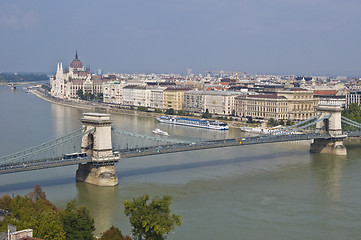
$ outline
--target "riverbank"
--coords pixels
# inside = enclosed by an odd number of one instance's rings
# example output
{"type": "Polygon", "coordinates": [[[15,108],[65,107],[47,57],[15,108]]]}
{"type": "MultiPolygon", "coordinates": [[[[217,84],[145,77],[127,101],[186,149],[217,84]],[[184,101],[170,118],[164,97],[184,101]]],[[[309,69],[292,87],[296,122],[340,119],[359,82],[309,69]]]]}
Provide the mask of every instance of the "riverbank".
{"type": "MultiPolygon", "coordinates": [[[[61,105],[69,107],[73,107],[83,109],[90,110],[99,111],[107,113],[112,113],[130,115],[153,117],[153,118],[159,116],[164,115],[164,113],[160,113],[144,111],[140,111],[135,109],[129,109],[122,107],[104,103],[98,102],[93,102],[81,100],[78,99],[74,100],[59,99],[49,95],[45,90],[39,88],[35,88],[30,90],[30,92],[42,99],[48,101],[52,103],[61,105]]],[[[237,121],[225,120],[222,119],[221,121],[226,122],[229,127],[238,128],[244,127],[246,126],[251,127],[255,127],[259,125],[250,125],[246,123],[241,121],[237,121]]],[[[210,120],[215,120],[214,118],[210,120]]]]}

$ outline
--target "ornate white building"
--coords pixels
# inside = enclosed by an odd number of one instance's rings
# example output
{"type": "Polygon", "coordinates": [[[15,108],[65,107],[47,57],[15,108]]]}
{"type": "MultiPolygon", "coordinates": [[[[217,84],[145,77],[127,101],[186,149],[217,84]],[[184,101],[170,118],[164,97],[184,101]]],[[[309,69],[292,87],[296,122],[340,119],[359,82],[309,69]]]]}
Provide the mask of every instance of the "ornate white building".
{"type": "Polygon", "coordinates": [[[72,62],[68,70],[64,70],[61,61],[57,66],[57,70],[56,75],[50,78],[51,94],[53,96],[59,98],[67,99],[72,98],[77,98],[77,92],[80,88],[84,94],[86,93],[93,94],[102,93],[102,85],[103,81],[101,77],[90,73],[90,69],[84,69],[82,62],[78,59],[78,55],[76,51],[75,59],[72,62]]]}

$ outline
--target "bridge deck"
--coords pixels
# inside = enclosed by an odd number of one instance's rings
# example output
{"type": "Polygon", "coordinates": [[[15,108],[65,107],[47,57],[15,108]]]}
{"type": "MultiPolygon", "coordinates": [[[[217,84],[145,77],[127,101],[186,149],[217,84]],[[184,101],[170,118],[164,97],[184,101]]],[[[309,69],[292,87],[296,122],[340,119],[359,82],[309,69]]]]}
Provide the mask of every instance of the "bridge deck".
{"type": "MultiPolygon", "coordinates": [[[[113,164],[120,159],[145,156],[159,154],[173,153],[178,152],[191,151],[215,148],[238,146],[279,142],[294,141],[318,139],[326,139],[333,138],[329,135],[312,133],[313,134],[300,134],[278,135],[263,135],[255,137],[229,139],[206,141],[195,143],[184,143],[164,145],[141,148],[129,149],[123,149],[119,150],[119,155],[112,158],[107,158],[103,160],[96,161],[92,161],[93,164],[109,164],[113,164]]],[[[35,170],[40,169],[74,165],[81,163],[91,162],[90,156],[85,158],[64,159],[62,158],[37,160],[35,161],[21,163],[10,165],[0,165],[0,174],[13,173],[17,172],[35,170]]],[[[343,139],[346,136],[339,136],[343,139]]]]}

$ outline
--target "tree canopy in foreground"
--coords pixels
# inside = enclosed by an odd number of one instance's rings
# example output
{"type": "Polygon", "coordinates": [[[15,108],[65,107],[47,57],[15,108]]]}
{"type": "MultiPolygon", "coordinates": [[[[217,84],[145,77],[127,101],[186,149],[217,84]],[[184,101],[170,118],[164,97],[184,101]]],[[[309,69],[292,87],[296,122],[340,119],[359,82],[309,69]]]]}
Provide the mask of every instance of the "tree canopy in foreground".
{"type": "Polygon", "coordinates": [[[161,240],[166,239],[168,234],[174,227],[176,225],[181,226],[181,215],[170,214],[170,204],[172,197],[166,195],[159,199],[154,199],[150,200],[150,196],[146,194],[146,195],[133,199],[133,201],[127,201],[129,200],[123,202],[125,207],[124,212],[130,219],[130,223],[132,227],[132,231],[133,237],[137,240],[161,240]]]}
{"type": "Polygon", "coordinates": [[[36,185],[33,191],[25,196],[18,195],[13,198],[7,195],[2,196],[0,199],[0,209],[5,210],[7,214],[5,215],[4,220],[0,222],[0,232],[6,232],[8,223],[14,225],[20,230],[25,229],[33,229],[33,233],[36,238],[57,240],[76,239],[94,239],[93,235],[94,227],[94,221],[90,216],[88,210],[83,207],[78,207],[75,199],[67,204],[67,208],[64,210],[57,209],[55,205],[46,199],[46,195],[42,190],[40,186],[36,185]]]}

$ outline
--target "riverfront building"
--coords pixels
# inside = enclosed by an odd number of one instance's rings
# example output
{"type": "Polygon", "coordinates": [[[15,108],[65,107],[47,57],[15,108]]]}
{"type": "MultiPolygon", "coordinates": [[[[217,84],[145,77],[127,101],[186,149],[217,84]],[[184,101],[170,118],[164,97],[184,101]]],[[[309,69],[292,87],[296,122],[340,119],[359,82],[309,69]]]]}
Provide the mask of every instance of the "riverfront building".
{"type": "Polygon", "coordinates": [[[102,93],[104,80],[99,76],[90,74],[90,69],[84,69],[82,62],[78,58],[77,52],[75,58],[72,62],[68,70],[63,68],[62,63],[58,63],[56,75],[51,77],[50,79],[51,95],[58,98],[65,99],[73,98],[77,98],[77,92],[82,89],[83,93],[94,94],[102,93]]]}
{"type": "Polygon", "coordinates": [[[241,117],[245,117],[255,119],[268,119],[272,118],[278,120],[285,119],[289,119],[288,102],[287,98],[283,96],[277,96],[277,94],[261,94],[257,95],[248,95],[236,97],[235,102],[235,115],[241,117]]]}
{"type": "Polygon", "coordinates": [[[105,103],[109,103],[113,104],[122,105],[123,103],[123,87],[125,86],[124,82],[120,81],[106,81],[108,82],[103,82],[103,100],[105,103]]]}
{"type": "Polygon", "coordinates": [[[346,106],[344,107],[348,108],[348,106],[352,103],[357,103],[360,107],[361,105],[361,90],[353,90],[355,91],[350,91],[346,96],[346,106]]]}
{"type": "Polygon", "coordinates": [[[318,100],[313,98],[313,91],[299,88],[294,88],[276,92],[271,94],[265,94],[241,96],[235,99],[235,112],[236,116],[259,119],[268,119],[272,118],[276,120],[287,119],[295,121],[305,120],[315,115],[315,108],[318,104],[318,100]]]}
{"type": "Polygon", "coordinates": [[[175,88],[169,87],[164,90],[164,109],[171,109],[171,108],[177,111],[182,110],[183,110],[184,97],[184,93],[187,91],[191,90],[192,89],[184,88],[175,88]]]}

